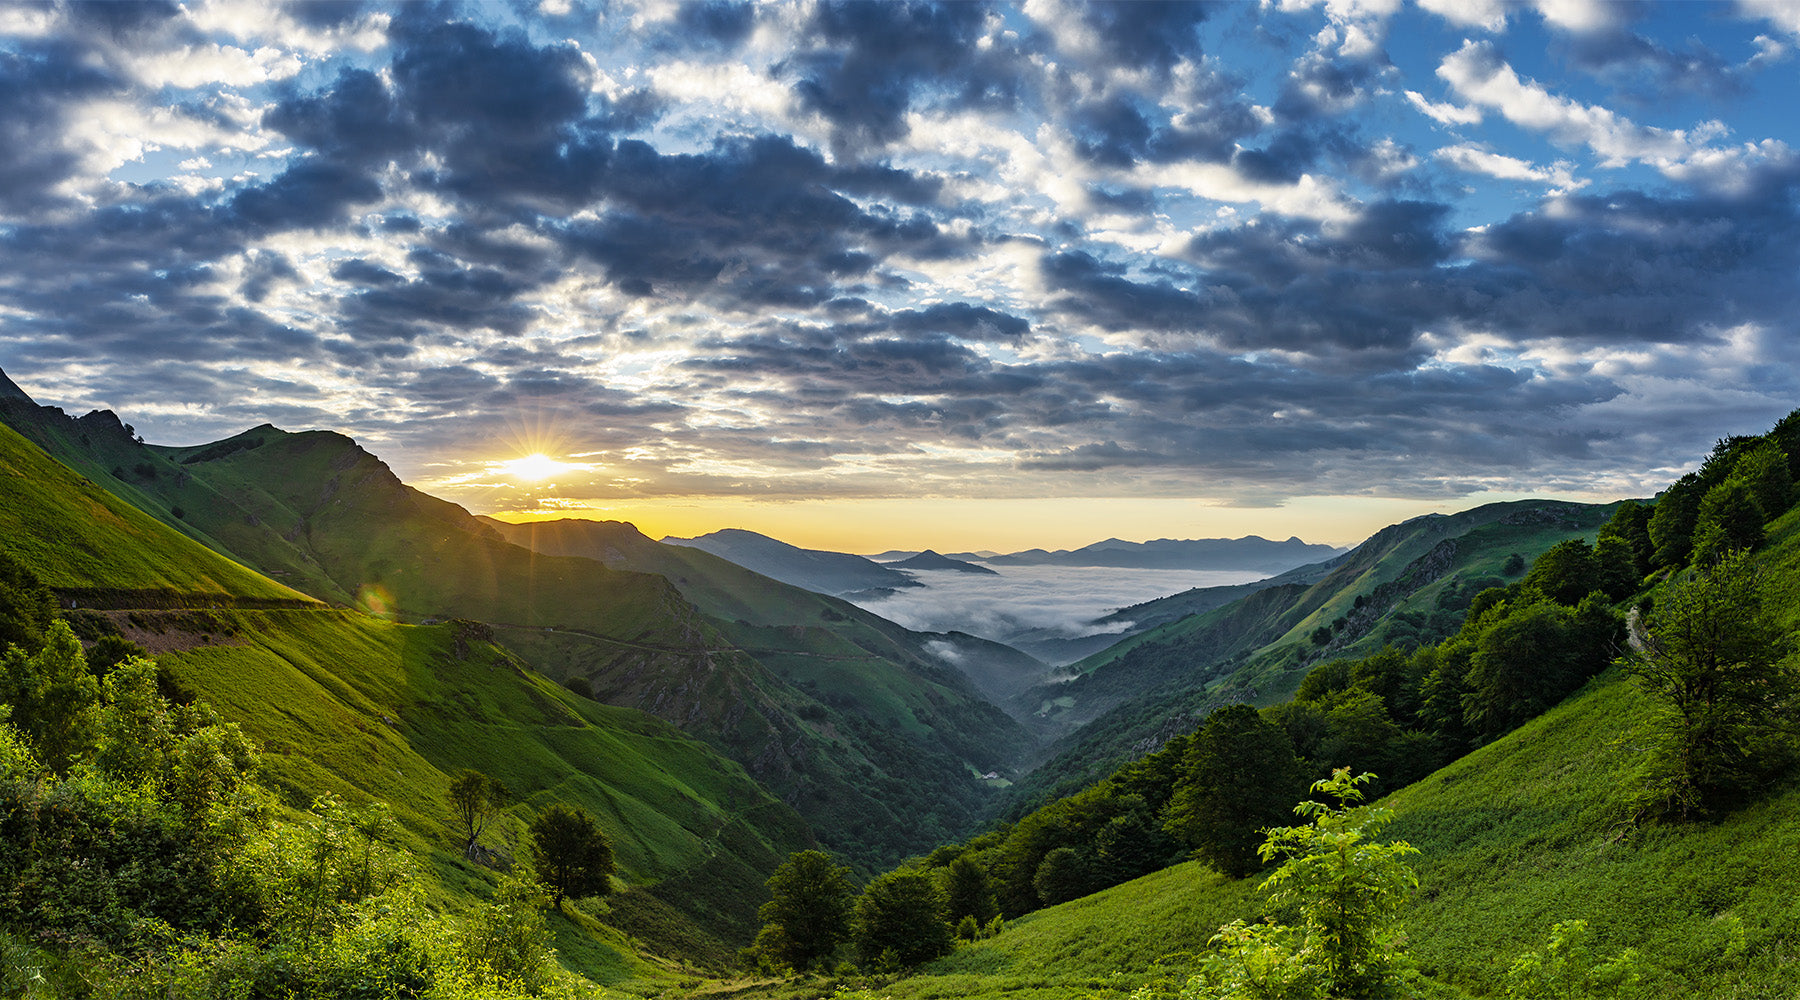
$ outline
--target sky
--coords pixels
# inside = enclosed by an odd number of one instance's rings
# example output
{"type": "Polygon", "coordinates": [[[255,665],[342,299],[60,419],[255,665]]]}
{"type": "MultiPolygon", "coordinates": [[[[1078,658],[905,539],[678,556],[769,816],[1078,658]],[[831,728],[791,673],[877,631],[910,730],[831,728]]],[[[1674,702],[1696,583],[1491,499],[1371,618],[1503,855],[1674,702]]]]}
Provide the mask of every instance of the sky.
{"type": "Polygon", "coordinates": [[[10,3],[0,6],[0,368],[43,404],[116,410],[152,443],[199,444],[260,424],[344,431],[418,487],[486,514],[630,519],[654,537],[738,526],[837,550],[1072,548],[1098,539],[1261,535],[1346,545],[1403,516],[1529,494],[1594,500],[1653,494],[1728,434],[1761,432],[1800,403],[1800,137],[1800,5],[1770,1],[1605,5],[1575,0],[1338,0],[1267,3],[605,3],[10,3]]]}

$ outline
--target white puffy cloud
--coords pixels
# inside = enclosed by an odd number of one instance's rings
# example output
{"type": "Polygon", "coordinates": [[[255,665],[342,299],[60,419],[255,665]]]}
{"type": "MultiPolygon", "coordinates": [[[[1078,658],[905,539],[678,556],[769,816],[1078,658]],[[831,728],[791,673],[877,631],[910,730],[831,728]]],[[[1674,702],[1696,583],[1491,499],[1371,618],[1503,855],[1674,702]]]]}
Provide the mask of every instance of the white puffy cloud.
{"type": "Polygon", "coordinates": [[[1484,174],[1498,179],[1532,181],[1549,184],[1559,191],[1570,191],[1586,186],[1587,180],[1578,180],[1572,175],[1573,165],[1567,161],[1560,161],[1549,167],[1541,167],[1525,160],[1496,153],[1479,145],[1466,143],[1439,149],[1433,154],[1435,158],[1465,171],[1484,174]]]}
{"type": "Polygon", "coordinates": [[[1703,149],[1706,142],[1727,132],[1725,125],[1711,120],[1688,130],[1645,127],[1603,106],[1585,104],[1552,93],[1539,83],[1521,77],[1486,43],[1466,41],[1461,48],[1444,59],[1436,73],[1461,97],[1472,104],[1494,109],[1515,125],[1547,134],[1560,143],[1585,145],[1601,158],[1601,166],[1618,167],[1641,161],[1664,169],[1674,168],[1703,149]]]}
{"type": "Polygon", "coordinates": [[[1417,91],[1407,90],[1403,93],[1409,103],[1423,114],[1442,124],[1449,125],[1472,125],[1479,124],[1483,117],[1479,108],[1462,106],[1447,102],[1439,103],[1430,101],[1417,91]]]}

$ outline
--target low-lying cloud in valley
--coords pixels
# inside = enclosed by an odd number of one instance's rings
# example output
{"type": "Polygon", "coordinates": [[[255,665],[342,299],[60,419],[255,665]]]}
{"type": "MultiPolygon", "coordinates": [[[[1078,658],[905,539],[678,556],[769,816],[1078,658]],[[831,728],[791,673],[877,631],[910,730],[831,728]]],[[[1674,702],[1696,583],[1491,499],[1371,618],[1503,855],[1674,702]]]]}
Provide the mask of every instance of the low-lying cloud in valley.
{"type": "Polygon", "coordinates": [[[899,591],[877,598],[854,599],[861,607],[911,629],[935,632],[959,631],[1003,642],[1023,632],[1046,629],[1067,638],[1091,634],[1124,632],[1130,625],[1120,622],[1097,628],[1092,622],[1114,610],[1198,587],[1223,586],[1251,582],[1267,575],[1248,571],[1154,570],[1088,567],[1027,566],[1002,568],[997,576],[975,575],[953,570],[913,571],[913,575],[926,586],[899,591]]]}

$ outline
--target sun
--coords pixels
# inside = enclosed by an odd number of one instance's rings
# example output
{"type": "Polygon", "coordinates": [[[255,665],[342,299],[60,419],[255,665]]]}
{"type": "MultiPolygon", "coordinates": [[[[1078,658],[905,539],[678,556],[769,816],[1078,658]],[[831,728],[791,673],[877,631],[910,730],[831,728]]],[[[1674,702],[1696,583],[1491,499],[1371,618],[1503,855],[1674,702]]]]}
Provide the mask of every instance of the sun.
{"type": "Polygon", "coordinates": [[[540,482],[576,468],[572,464],[558,461],[539,453],[497,464],[497,469],[513,479],[529,482],[540,482]]]}

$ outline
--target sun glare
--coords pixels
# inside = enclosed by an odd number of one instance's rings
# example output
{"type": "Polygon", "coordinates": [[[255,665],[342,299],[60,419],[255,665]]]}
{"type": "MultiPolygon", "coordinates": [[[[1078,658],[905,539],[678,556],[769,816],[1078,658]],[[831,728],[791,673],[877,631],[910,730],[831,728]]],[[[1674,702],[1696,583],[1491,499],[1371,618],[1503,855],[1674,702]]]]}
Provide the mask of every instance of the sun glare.
{"type": "Polygon", "coordinates": [[[574,469],[573,465],[552,459],[542,454],[534,454],[498,464],[499,470],[513,479],[530,482],[540,482],[574,469]]]}

